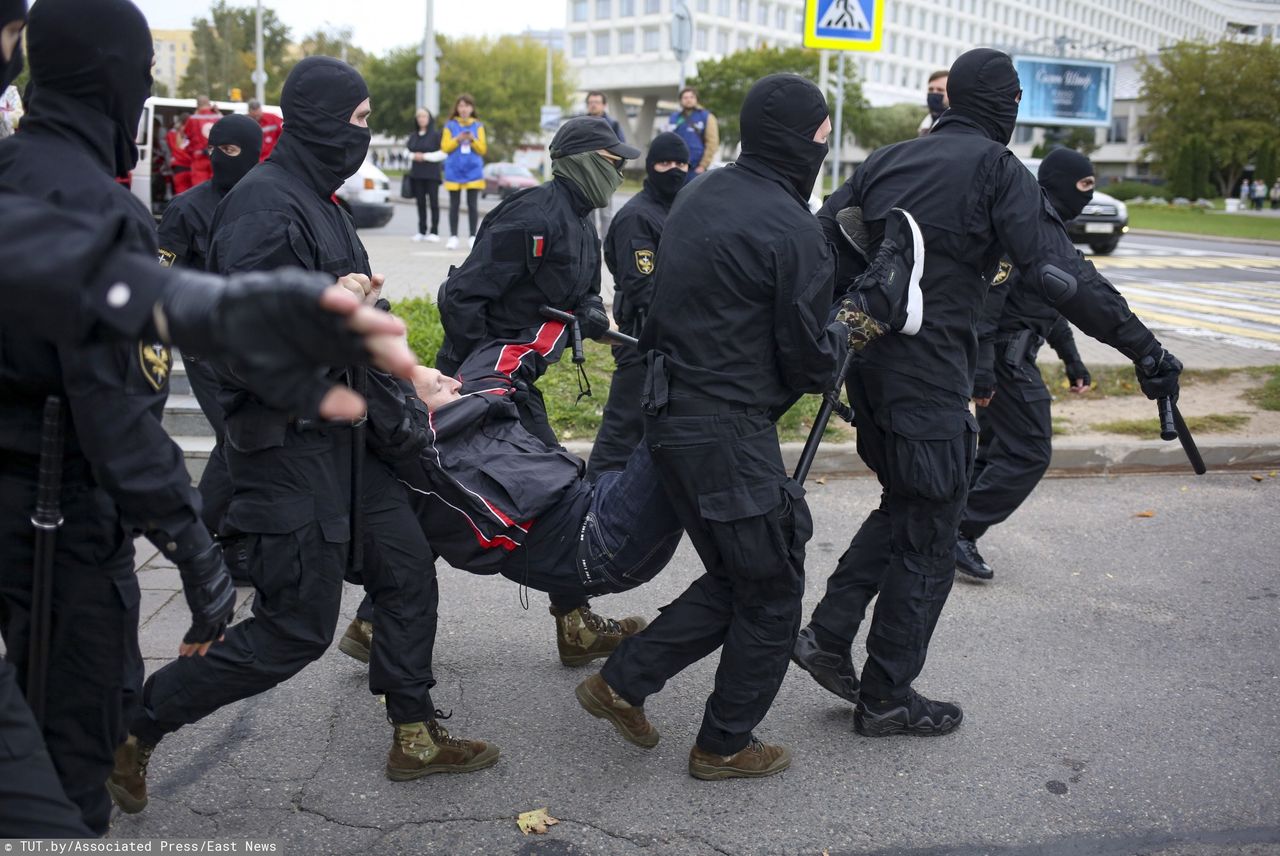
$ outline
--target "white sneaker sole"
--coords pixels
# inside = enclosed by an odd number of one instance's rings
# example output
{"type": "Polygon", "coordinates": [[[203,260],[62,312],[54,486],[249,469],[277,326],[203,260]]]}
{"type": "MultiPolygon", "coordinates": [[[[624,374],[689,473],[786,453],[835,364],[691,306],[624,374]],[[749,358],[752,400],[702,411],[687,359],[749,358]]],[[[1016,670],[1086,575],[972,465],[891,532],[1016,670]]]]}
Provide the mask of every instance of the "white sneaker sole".
{"type": "Polygon", "coordinates": [[[916,335],[922,327],[923,319],[923,294],[919,284],[923,275],[925,250],[922,232],[913,217],[904,209],[895,208],[905,219],[912,234],[913,250],[913,264],[908,284],[907,305],[907,316],[905,324],[899,332],[905,335],[912,336],[916,335]]]}

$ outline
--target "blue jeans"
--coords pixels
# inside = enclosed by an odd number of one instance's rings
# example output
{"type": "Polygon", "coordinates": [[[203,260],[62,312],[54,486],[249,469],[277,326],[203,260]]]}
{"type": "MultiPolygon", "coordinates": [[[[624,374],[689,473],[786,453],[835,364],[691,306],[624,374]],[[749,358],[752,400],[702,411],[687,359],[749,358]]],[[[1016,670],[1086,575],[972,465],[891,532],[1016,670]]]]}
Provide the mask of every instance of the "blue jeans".
{"type": "Polygon", "coordinates": [[[673,511],[660,482],[648,449],[643,444],[633,452],[623,471],[604,473],[596,482],[589,510],[583,519],[572,521],[577,549],[575,564],[522,574],[518,554],[508,560],[504,574],[535,589],[550,593],[554,601],[567,598],[615,593],[629,590],[649,581],[669,563],[683,534],[683,530],[673,511]]]}

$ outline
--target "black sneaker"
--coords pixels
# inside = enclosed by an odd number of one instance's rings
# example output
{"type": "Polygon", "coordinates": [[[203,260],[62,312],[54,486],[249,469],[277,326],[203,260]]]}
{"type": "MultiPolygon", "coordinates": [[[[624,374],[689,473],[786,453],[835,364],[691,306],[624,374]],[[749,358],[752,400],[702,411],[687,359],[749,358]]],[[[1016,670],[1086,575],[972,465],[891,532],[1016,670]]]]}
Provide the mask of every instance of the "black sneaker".
{"type": "Polygon", "coordinates": [[[979,552],[975,540],[960,535],[957,539],[955,550],[956,570],[970,578],[981,580],[989,580],[994,577],[994,569],[987,563],[979,552]]]}
{"type": "Polygon", "coordinates": [[[825,650],[819,646],[814,630],[807,626],[801,630],[793,647],[791,658],[793,662],[812,676],[819,685],[848,702],[856,704],[859,697],[859,681],[848,651],[837,653],[825,650]]]}
{"type": "Polygon", "coordinates": [[[922,233],[917,223],[907,211],[894,207],[886,214],[882,240],[868,268],[856,281],[850,297],[861,303],[870,317],[886,327],[887,331],[911,336],[919,332],[923,321],[923,295],[920,287],[925,261],[925,249],[922,233]]]}
{"type": "Polygon", "coordinates": [[[910,689],[908,696],[901,700],[874,700],[863,697],[856,706],[854,716],[854,728],[858,734],[868,737],[879,737],[901,734],[921,736],[932,736],[945,734],[955,729],[963,721],[963,714],[960,707],[954,703],[933,701],[922,696],[910,689]]]}

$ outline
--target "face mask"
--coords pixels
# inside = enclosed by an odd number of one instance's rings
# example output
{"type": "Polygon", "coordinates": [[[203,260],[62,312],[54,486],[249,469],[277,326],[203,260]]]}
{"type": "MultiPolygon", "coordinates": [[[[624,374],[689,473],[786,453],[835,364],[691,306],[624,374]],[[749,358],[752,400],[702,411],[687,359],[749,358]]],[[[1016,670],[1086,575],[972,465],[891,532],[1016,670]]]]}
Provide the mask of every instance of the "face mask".
{"type": "Polygon", "coordinates": [[[814,141],[813,136],[829,117],[825,99],[817,86],[801,76],[792,74],[774,74],[757,81],[748,93],[740,113],[740,124],[742,131],[742,156],[739,163],[760,162],[791,184],[803,202],[809,199],[828,152],[828,145],[814,141]]]}
{"type": "Polygon", "coordinates": [[[368,96],[367,86],[357,71],[345,63],[329,57],[313,56],[301,60],[290,73],[282,92],[281,104],[286,126],[280,142],[289,141],[288,146],[300,145],[317,161],[327,174],[329,184],[335,189],[359,170],[367,154],[371,137],[370,129],[351,124],[350,119],[355,110],[368,96]]]}
{"type": "Polygon", "coordinates": [[[684,187],[687,179],[687,173],[677,168],[673,168],[665,172],[647,171],[646,183],[656,197],[666,205],[670,205],[679,191],[684,187]]]}
{"type": "Polygon", "coordinates": [[[945,94],[937,92],[929,92],[927,95],[927,103],[930,114],[935,117],[939,116],[944,112],[946,108],[944,104],[945,94]]]}
{"type": "Polygon", "coordinates": [[[1021,91],[1018,76],[1009,55],[987,48],[977,48],[962,54],[951,67],[948,82],[950,101],[949,112],[972,119],[993,141],[1006,145],[1011,140],[1017,117],[1019,104],[1017,98],[1021,91]]]}
{"type": "Polygon", "coordinates": [[[220,194],[225,194],[258,163],[262,139],[261,129],[257,122],[247,116],[231,115],[223,118],[213,125],[209,133],[210,151],[214,185],[220,194]],[[240,154],[234,157],[227,155],[218,146],[232,144],[240,147],[240,154]]]}
{"type": "Polygon", "coordinates": [[[614,192],[621,186],[623,176],[617,167],[595,152],[585,152],[552,159],[552,174],[573,182],[584,194],[593,208],[602,208],[608,205],[614,192]]]}
{"type": "Polygon", "coordinates": [[[1077,186],[1078,181],[1094,174],[1094,168],[1089,158],[1081,153],[1065,148],[1058,148],[1046,155],[1038,171],[1038,181],[1064,223],[1076,218],[1093,197],[1093,191],[1080,191],[1077,186]]]}

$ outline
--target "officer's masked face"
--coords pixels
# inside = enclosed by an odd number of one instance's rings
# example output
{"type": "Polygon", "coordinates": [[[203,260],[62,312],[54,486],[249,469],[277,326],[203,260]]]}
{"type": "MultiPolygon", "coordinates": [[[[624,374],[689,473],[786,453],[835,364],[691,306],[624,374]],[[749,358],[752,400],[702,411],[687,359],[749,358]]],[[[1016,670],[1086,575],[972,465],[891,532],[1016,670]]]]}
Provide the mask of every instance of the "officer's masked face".
{"type": "Polygon", "coordinates": [[[825,99],[818,87],[807,79],[795,74],[774,74],[757,81],[746,96],[740,115],[743,163],[760,162],[787,180],[806,204],[828,153],[826,141],[831,125],[825,99]]]}
{"type": "Polygon", "coordinates": [[[285,123],[281,144],[288,146],[301,145],[323,168],[333,189],[358,171],[368,152],[370,136],[367,120],[371,110],[368,91],[364,80],[354,68],[334,58],[313,56],[301,60],[290,73],[282,92],[281,105],[285,123]]]}
{"type": "Polygon", "coordinates": [[[221,119],[213,125],[209,132],[210,156],[213,173],[213,181],[220,194],[225,194],[237,183],[258,163],[262,142],[262,135],[260,125],[249,116],[231,115],[221,119]]]}

